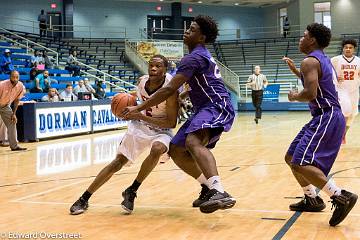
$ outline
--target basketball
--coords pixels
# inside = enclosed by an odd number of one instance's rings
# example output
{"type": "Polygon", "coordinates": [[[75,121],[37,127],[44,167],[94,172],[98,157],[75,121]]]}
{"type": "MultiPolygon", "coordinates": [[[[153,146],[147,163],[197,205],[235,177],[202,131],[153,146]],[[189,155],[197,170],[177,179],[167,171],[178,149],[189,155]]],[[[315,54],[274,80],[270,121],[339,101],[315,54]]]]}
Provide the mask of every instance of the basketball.
{"type": "Polygon", "coordinates": [[[135,106],[136,104],[136,97],[130,94],[126,93],[119,93],[113,97],[111,104],[111,110],[114,115],[118,117],[120,117],[121,114],[124,109],[129,106],[135,106]]]}

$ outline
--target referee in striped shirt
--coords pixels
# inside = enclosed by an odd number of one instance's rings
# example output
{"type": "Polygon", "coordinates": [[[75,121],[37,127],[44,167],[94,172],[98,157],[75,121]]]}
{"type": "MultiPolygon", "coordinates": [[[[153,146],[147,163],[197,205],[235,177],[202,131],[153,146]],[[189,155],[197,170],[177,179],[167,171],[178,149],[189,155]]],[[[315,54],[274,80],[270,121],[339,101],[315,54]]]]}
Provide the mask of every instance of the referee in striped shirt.
{"type": "Polygon", "coordinates": [[[247,84],[252,90],[252,102],[256,110],[255,114],[255,118],[254,120],[257,125],[260,118],[261,120],[262,111],[261,107],[263,96],[263,89],[267,87],[268,83],[266,76],[260,73],[261,71],[260,66],[255,66],[254,70],[254,74],[250,75],[248,79],[247,84]]]}

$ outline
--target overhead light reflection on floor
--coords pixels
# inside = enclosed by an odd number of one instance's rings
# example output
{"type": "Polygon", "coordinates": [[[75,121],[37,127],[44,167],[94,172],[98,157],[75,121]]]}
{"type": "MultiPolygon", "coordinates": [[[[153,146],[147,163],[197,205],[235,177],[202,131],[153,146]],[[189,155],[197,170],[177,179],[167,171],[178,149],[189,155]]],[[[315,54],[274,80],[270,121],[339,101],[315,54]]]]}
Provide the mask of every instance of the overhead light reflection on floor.
{"type": "Polygon", "coordinates": [[[43,144],[37,147],[37,158],[36,171],[37,175],[53,174],[70,171],[88,166],[92,164],[98,164],[111,161],[116,155],[118,145],[121,141],[123,134],[115,134],[107,135],[81,140],[68,141],[61,143],[43,144]]]}

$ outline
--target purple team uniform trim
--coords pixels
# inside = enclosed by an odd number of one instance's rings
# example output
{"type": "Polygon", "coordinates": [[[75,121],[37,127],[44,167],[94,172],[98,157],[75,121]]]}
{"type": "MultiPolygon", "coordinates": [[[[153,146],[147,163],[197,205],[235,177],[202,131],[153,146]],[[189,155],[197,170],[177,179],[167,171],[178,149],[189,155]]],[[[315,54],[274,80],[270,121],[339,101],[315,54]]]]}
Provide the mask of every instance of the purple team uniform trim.
{"type": "Polygon", "coordinates": [[[178,69],[177,74],[181,74],[189,78],[188,83],[190,87],[190,91],[189,93],[195,112],[193,116],[185,122],[174,137],[171,142],[176,145],[183,146],[184,148],[187,135],[192,132],[195,132],[201,129],[211,129],[211,138],[207,147],[212,148],[215,146],[223,131],[229,131],[234,120],[235,115],[228,91],[226,89],[215,62],[206,48],[200,45],[198,45],[192,52],[184,57],[181,61],[178,69]]]}
{"type": "MultiPolygon", "coordinates": [[[[292,156],[292,163],[298,165],[312,165],[317,167],[323,171],[326,176],[328,175],[340,149],[342,138],[345,131],[345,119],[341,111],[340,105],[338,101],[338,96],[332,79],[333,73],[333,68],[329,58],[320,50],[316,50],[308,55],[308,57],[314,57],[320,62],[322,71],[322,77],[319,81],[319,86],[317,92],[317,97],[308,104],[313,117],[310,122],[305,125],[292,142],[288,150],[287,154],[292,156]]],[[[302,82],[304,81],[302,77],[302,82]]]]}

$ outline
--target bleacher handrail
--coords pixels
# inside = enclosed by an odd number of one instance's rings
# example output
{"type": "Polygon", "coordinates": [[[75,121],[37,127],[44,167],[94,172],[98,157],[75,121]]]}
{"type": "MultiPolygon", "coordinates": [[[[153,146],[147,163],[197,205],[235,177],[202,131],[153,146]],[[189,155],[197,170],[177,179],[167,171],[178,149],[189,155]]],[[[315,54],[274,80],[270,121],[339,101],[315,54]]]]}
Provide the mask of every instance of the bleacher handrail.
{"type": "Polygon", "coordinates": [[[24,48],[26,48],[26,52],[28,55],[28,49],[32,50],[33,51],[35,50],[33,49],[29,46],[18,42],[14,40],[3,35],[0,35],[0,39],[1,38],[7,41],[12,42],[12,43],[24,48]]]}
{"type": "Polygon", "coordinates": [[[102,79],[97,76],[94,75],[88,72],[81,70],[80,71],[80,72],[91,77],[108,84],[113,87],[121,90],[125,92],[129,92],[130,91],[126,89],[115,84],[114,84],[109,81],[102,79]]]}
{"type": "Polygon", "coordinates": [[[143,57],[138,54],[137,55],[137,50],[135,46],[132,45],[136,43],[136,41],[133,41],[125,40],[125,53],[128,58],[137,69],[143,74],[147,74],[148,72],[148,63],[143,57]]]}
{"type": "Polygon", "coordinates": [[[237,94],[238,97],[240,97],[240,92],[239,77],[236,73],[231,70],[222,63],[216,59],[215,60],[217,64],[220,69],[220,72],[223,80],[226,85],[237,94]]]}
{"type": "Polygon", "coordinates": [[[94,70],[98,73],[102,74],[103,76],[103,80],[106,81],[105,78],[105,77],[109,77],[110,79],[114,79],[122,83],[130,86],[136,88],[136,85],[130,83],[119,78],[107,73],[100,70],[89,65],[83,63],[77,60],[76,62],[80,65],[90,69],[94,70]]]}
{"type": "Polygon", "coordinates": [[[0,30],[12,35],[16,36],[16,37],[21,39],[27,42],[26,43],[28,46],[28,43],[32,44],[46,50],[46,51],[51,52],[55,54],[56,54],[56,65],[60,64],[59,63],[59,56],[58,52],[55,51],[42,45],[32,41],[15,33],[12,32],[4,28],[0,27],[0,30]]]}

